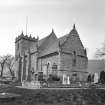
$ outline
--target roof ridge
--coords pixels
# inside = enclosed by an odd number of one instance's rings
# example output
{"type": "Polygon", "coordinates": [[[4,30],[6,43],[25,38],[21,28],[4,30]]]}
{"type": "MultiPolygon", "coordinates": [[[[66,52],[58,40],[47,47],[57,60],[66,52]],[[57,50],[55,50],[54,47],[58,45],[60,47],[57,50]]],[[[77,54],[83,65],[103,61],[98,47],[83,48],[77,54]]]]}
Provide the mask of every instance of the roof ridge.
{"type": "MultiPolygon", "coordinates": [[[[39,40],[39,41],[50,37],[52,34],[53,32],[56,37],[57,37],[56,34],[55,35],[53,28],[52,31],[50,34],[43,38],[39,40]]],[[[59,38],[57,38],[57,39],[58,39],[59,38]]]]}
{"type": "Polygon", "coordinates": [[[53,32],[52,32],[44,38],[40,40],[39,41],[39,48],[41,48],[48,43],[49,43],[49,40],[51,36],[55,37],[55,40],[58,39],[55,33],[53,32]]]}
{"type": "Polygon", "coordinates": [[[61,36],[59,39],[58,37],[58,41],[60,41],[60,39],[64,39],[65,37],[66,40],[63,40],[63,43],[59,43],[61,44],[61,47],[67,40],[68,35],[70,34],[65,34],[67,35],[61,36]]]}

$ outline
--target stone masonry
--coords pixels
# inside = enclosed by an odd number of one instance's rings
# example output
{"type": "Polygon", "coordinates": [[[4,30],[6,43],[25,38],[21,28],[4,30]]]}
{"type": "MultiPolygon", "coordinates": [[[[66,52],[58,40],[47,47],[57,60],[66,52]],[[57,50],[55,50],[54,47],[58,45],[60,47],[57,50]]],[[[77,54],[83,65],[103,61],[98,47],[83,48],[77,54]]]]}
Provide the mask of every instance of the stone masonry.
{"type": "Polygon", "coordinates": [[[15,57],[17,65],[18,70],[17,71],[17,77],[19,81],[31,81],[35,79],[35,75],[39,73],[37,72],[43,72],[43,74],[46,78],[47,77],[51,74],[55,74],[60,77],[62,78],[64,74],[69,76],[70,78],[74,78],[74,77],[81,81],[85,81],[86,80],[87,72],[88,59],[87,55],[86,50],[83,45],[81,41],[78,33],[74,25],[72,30],[67,34],[62,37],[58,38],[57,37],[53,29],[52,31],[48,36],[40,40],[39,40],[38,36],[37,38],[29,36],[23,34],[23,32],[16,38],[15,43],[15,57]]]}

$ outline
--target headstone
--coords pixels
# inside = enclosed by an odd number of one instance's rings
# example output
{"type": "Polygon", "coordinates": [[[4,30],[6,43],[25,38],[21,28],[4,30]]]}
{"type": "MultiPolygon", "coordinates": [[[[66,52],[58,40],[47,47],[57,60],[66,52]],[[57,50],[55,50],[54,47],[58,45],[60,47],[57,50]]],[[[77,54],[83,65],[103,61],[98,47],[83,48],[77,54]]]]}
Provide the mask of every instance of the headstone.
{"type": "Polygon", "coordinates": [[[99,80],[98,73],[95,73],[94,76],[94,83],[98,83],[98,78],[99,80]]]}
{"type": "Polygon", "coordinates": [[[46,75],[47,75],[47,65],[43,65],[42,70],[43,68],[43,74],[46,75]]]}
{"type": "Polygon", "coordinates": [[[64,73],[63,76],[62,84],[67,84],[67,77],[64,73]]]}
{"type": "Polygon", "coordinates": [[[70,82],[70,79],[68,75],[67,79],[67,83],[69,86],[70,82]]]}

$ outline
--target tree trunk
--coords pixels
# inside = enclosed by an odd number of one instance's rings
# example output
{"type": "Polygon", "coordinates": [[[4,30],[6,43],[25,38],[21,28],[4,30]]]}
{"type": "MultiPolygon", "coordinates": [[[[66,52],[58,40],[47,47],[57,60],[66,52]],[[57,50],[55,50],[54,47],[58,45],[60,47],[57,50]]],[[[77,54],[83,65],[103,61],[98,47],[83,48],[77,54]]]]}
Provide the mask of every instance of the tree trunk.
{"type": "Polygon", "coordinates": [[[9,68],[9,70],[11,74],[12,77],[14,77],[14,73],[13,73],[11,68],[9,68]]]}
{"type": "Polygon", "coordinates": [[[1,75],[0,75],[2,78],[3,74],[3,66],[1,66],[1,75]]]}

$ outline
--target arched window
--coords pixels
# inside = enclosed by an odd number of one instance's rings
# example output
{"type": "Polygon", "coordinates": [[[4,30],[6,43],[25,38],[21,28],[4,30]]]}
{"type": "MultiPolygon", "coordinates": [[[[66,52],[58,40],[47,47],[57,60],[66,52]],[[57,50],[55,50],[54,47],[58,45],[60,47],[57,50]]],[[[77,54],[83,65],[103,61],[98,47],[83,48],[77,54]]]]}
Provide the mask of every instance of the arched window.
{"type": "Polygon", "coordinates": [[[57,71],[58,67],[56,63],[53,63],[52,68],[52,72],[53,74],[57,74],[57,71]]]}
{"type": "Polygon", "coordinates": [[[49,75],[51,71],[51,67],[50,69],[51,66],[51,63],[49,62],[47,62],[47,75],[49,75]]]}
{"type": "Polygon", "coordinates": [[[55,62],[52,66],[52,69],[57,70],[57,64],[55,62]]]}
{"type": "Polygon", "coordinates": [[[47,69],[49,69],[50,63],[48,61],[47,65],[47,69]]]}

